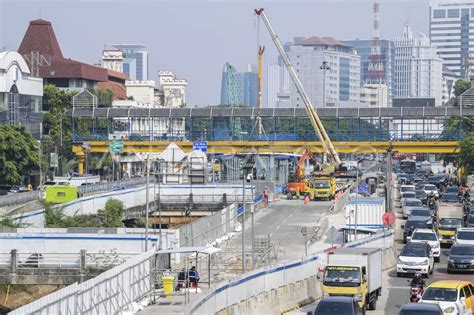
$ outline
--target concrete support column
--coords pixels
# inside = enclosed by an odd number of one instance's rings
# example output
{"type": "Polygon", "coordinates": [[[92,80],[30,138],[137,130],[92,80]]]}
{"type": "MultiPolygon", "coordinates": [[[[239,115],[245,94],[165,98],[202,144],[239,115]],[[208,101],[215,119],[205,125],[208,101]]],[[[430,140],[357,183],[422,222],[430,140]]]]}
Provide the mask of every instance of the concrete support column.
{"type": "Polygon", "coordinates": [[[10,269],[11,267],[11,272],[12,274],[16,274],[18,266],[18,250],[16,249],[12,249],[11,252],[11,264],[10,269]]]}

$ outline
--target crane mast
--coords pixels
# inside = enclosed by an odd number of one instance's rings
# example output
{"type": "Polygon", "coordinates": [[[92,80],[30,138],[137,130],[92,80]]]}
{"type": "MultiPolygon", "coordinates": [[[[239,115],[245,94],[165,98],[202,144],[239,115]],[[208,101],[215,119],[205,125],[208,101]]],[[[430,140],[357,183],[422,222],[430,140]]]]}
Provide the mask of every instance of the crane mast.
{"type": "Polygon", "coordinates": [[[255,9],[255,13],[262,18],[280,55],[283,60],[292,80],[304,102],[306,111],[322,145],[325,152],[329,155],[336,167],[340,166],[342,164],[338,154],[333,145],[323,125],[303,87],[303,86],[292,65],[287,54],[285,52],[282,44],[267,16],[263,8],[255,9]]]}

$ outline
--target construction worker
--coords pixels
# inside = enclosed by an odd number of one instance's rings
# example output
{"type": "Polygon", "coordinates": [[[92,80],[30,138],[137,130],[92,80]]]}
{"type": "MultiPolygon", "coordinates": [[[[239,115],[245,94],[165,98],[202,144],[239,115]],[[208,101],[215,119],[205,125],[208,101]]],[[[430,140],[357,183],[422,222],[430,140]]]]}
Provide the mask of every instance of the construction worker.
{"type": "Polygon", "coordinates": [[[296,193],[295,196],[296,194],[296,199],[299,199],[300,197],[300,189],[301,188],[297,187],[296,193]]]}

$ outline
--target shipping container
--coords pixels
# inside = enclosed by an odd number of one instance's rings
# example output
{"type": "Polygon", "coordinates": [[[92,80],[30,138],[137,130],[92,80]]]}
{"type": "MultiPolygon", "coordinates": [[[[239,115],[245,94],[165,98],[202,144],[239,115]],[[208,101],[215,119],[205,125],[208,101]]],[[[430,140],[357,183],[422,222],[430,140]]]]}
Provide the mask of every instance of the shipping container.
{"type": "Polygon", "coordinates": [[[356,225],[357,227],[378,228],[383,228],[383,224],[382,217],[385,212],[385,199],[381,198],[365,197],[361,197],[357,198],[352,198],[347,204],[345,208],[346,225],[352,227],[356,225]]]}

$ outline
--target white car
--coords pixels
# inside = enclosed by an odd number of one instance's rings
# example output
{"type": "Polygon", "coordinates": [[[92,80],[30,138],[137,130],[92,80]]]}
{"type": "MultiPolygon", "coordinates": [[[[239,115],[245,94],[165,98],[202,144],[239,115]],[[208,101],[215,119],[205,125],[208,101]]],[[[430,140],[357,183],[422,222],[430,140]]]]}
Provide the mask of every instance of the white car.
{"type": "Polygon", "coordinates": [[[397,271],[398,278],[404,274],[413,274],[420,273],[427,277],[433,272],[434,264],[434,260],[432,251],[430,246],[426,243],[417,243],[411,242],[404,246],[400,253],[396,267],[397,271]]]}
{"type": "Polygon", "coordinates": [[[435,197],[439,197],[439,193],[437,187],[435,185],[431,184],[425,184],[423,188],[424,191],[427,195],[434,194],[435,197]]]}
{"type": "Polygon", "coordinates": [[[458,228],[457,231],[454,242],[460,244],[470,244],[474,245],[474,228],[458,228]]]}
{"type": "Polygon", "coordinates": [[[411,238],[411,242],[416,243],[416,242],[421,243],[427,243],[430,245],[433,255],[435,263],[440,261],[440,254],[441,252],[440,247],[440,243],[438,238],[437,233],[429,229],[415,229],[412,234],[411,238]]]}
{"type": "Polygon", "coordinates": [[[400,188],[400,193],[407,192],[407,191],[411,191],[415,192],[415,186],[413,185],[401,185],[400,188]]]}

